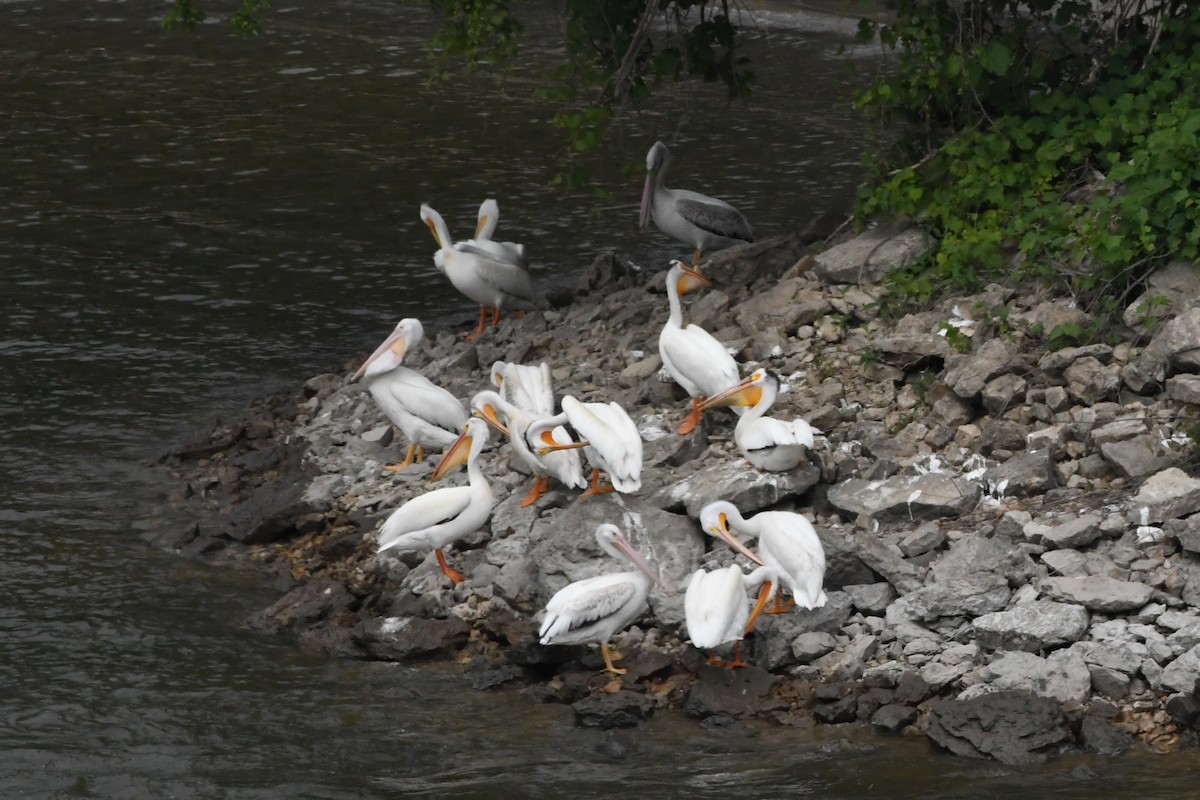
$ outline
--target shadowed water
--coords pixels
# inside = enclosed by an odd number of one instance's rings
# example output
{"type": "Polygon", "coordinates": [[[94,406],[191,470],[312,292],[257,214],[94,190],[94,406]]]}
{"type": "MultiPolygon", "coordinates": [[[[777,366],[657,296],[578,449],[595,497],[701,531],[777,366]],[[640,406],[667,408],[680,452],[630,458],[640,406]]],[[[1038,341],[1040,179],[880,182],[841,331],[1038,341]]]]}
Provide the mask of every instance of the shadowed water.
{"type": "Polygon", "coordinates": [[[0,276],[0,591],[0,798],[726,797],[751,796],[986,798],[1052,790],[1055,797],[1191,797],[1195,758],[1073,759],[1026,771],[938,756],[923,741],[874,738],[857,728],[800,731],[766,725],[705,729],[686,719],[661,714],[640,730],[608,733],[577,729],[569,712],[510,693],[466,691],[455,675],[390,665],[333,661],[246,630],[240,621],[278,596],[255,572],[204,567],[142,545],[140,531],[189,522],[157,511],[166,488],[155,457],[219,414],[367,354],[402,316],[419,316],[432,329],[469,326],[476,310],[448,288],[429,260],[434,245],[416,212],[429,201],[465,236],[484,196],[501,201],[500,236],[528,244],[539,284],[572,283],[598,252],[616,251],[653,270],[682,252],[655,231],[634,231],[641,178],[636,167],[654,137],[672,141],[676,160],[670,184],[720,194],[740,206],[761,236],[795,230],[821,209],[845,208],[859,173],[860,138],[848,107],[849,77],[837,52],[854,28],[844,20],[799,13],[790,3],[762,4],[752,49],[761,88],[749,106],[727,105],[718,92],[675,90],[614,141],[599,177],[622,191],[600,202],[556,189],[550,112],[527,99],[551,50],[554,14],[529,31],[535,47],[503,82],[483,73],[429,86],[424,41],[434,21],[421,5],[303,0],[271,10],[263,37],[239,41],[212,23],[193,34],[160,32],[164,3],[134,0],[82,4],[0,0],[0,276]]]}

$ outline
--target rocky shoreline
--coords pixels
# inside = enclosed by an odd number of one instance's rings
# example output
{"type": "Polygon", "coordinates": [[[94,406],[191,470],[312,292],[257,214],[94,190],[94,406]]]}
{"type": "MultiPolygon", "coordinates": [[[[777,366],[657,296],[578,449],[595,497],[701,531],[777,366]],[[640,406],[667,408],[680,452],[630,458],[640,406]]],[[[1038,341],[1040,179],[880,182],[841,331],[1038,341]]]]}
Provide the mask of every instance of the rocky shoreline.
{"type": "Polygon", "coordinates": [[[1095,323],[1086,312],[1041,290],[994,287],[895,319],[881,314],[879,281],[927,246],[916,228],[881,226],[823,249],[819,224],[807,232],[725,250],[705,262],[717,287],[688,299],[685,315],[732,348],[744,371],[768,366],[788,385],[773,414],[803,417],[823,432],[805,465],[786,473],[757,473],[742,460],[732,440],[732,414],[712,413],[687,437],[673,432],[688,408],[681,390],[661,375],[656,341],[667,314],[662,265],[642,270],[608,255],[597,259],[575,292],[560,292],[550,309],[507,320],[476,343],[463,342],[464,330],[438,331],[405,361],[464,400],[486,387],[493,360],[550,364],[557,394],[618,401],[636,422],[646,444],[642,489],[634,495],[581,498],[557,487],[528,509],[518,504],[531,479],[496,439],[481,460],[498,498],[488,526],[450,551],[468,580],[452,587],[429,553],[375,556],[375,530],[390,511],[432,487],[428,462],[390,474],[400,444],[362,385],[346,383],[352,368],[311,378],[295,397],[266,398],[163,459],[180,484],[167,501],[197,522],[153,537],[153,544],[201,559],[258,563],[278,583],[282,597],[251,620],[262,631],[281,632],[336,656],[366,659],[456,661],[473,688],[517,688],[544,702],[570,703],[581,725],[631,726],[671,706],[712,726],[752,716],[790,725],[858,723],[886,732],[921,734],[953,753],[1024,763],[1078,747],[1109,754],[1140,746],[1162,751],[1200,744],[1200,482],[1187,474],[1200,392],[1200,284],[1196,266],[1174,263],[1160,270],[1146,296],[1130,302],[1120,343],[1050,348],[1095,323]],[[703,535],[695,517],[713,498],[730,500],[748,516],[768,508],[802,511],[815,524],[827,554],[826,607],[763,617],[742,648],[750,667],[731,670],[710,665],[682,631],[682,584],[695,567],[730,563],[732,554],[703,535]],[[665,585],[651,594],[650,609],[614,642],[625,652],[626,676],[608,677],[595,647],[541,647],[536,618],[550,595],[567,582],[611,567],[598,558],[592,533],[600,522],[616,522],[658,565],[665,585]]]}

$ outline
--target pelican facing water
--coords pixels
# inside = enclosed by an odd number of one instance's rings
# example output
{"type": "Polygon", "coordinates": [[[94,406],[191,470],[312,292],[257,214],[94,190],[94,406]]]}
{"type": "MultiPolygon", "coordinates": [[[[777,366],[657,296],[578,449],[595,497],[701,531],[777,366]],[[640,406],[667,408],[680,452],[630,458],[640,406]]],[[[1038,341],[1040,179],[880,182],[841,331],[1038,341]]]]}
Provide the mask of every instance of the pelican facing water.
{"type": "Polygon", "coordinates": [[[599,642],[607,673],[614,675],[624,674],[626,670],[615,667],[608,643],[613,634],[629,625],[645,610],[650,589],[659,580],[656,571],[632,545],[614,524],[604,523],[597,528],[595,537],[600,548],[613,557],[624,561],[635,568],[631,571],[597,576],[576,581],[560,589],[547,603],[538,636],[542,645],[599,642]]]}
{"type": "Polygon", "coordinates": [[[639,228],[645,228],[651,216],[661,232],[694,248],[693,266],[699,263],[703,252],[722,249],[740,243],[754,241],[753,233],[749,224],[741,213],[724,201],[692,191],[667,188],[664,184],[665,176],[671,162],[670,150],[660,141],[656,141],[649,151],[646,159],[647,171],[640,211],[639,228]]]}

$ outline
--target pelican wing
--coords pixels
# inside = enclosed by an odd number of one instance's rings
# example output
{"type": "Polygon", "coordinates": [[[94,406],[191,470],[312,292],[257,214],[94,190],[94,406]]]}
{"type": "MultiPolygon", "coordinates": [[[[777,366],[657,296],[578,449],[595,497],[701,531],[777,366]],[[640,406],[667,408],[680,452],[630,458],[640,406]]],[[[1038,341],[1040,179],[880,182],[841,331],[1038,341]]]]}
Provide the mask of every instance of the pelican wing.
{"type": "Polygon", "coordinates": [[[400,368],[393,371],[396,377],[388,379],[387,383],[379,388],[385,391],[410,414],[436,426],[456,433],[461,431],[467,420],[468,416],[460,401],[452,394],[411,369],[400,368]]]}
{"type": "Polygon", "coordinates": [[[590,624],[607,618],[622,611],[638,594],[640,584],[627,573],[618,573],[589,578],[571,583],[556,593],[546,605],[546,614],[539,632],[541,644],[552,644],[554,640],[590,624]]]}
{"type": "Polygon", "coordinates": [[[788,582],[798,604],[810,608],[823,606],[826,600],[822,587],[826,564],[826,558],[819,538],[811,523],[802,515],[792,512],[761,512],[755,519],[767,516],[759,537],[759,550],[765,561],[773,561],[788,582]]]}
{"type": "Polygon", "coordinates": [[[729,204],[721,200],[686,190],[676,190],[676,206],[679,214],[690,223],[707,232],[735,240],[753,241],[753,233],[749,224],[741,213],[729,204]]]}
{"type": "Polygon", "coordinates": [[[486,250],[463,243],[459,249],[461,253],[476,256],[476,261],[474,265],[475,276],[479,282],[494,292],[504,294],[536,306],[541,302],[535,290],[530,275],[523,267],[501,261],[486,250]]]}
{"type": "Polygon", "coordinates": [[[414,548],[431,546],[419,536],[413,537],[414,534],[423,534],[435,526],[446,524],[463,514],[470,505],[472,490],[470,486],[457,486],[437,489],[409,500],[389,516],[380,530],[378,551],[399,547],[403,550],[409,542],[414,548]]]}
{"type": "Polygon", "coordinates": [[[615,402],[605,403],[581,403],[570,397],[564,397],[563,406],[568,415],[570,423],[607,464],[609,476],[619,491],[636,491],[640,486],[640,475],[643,453],[642,440],[636,426],[622,407],[615,402]]]}
{"type": "Polygon", "coordinates": [[[694,645],[701,648],[714,648],[726,642],[741,639],[749,614],[749,603],[745,592],[743,574],[738,566],[732,566],[712,571],[697,570],[692,576],[685,594],[685,619],[689,637],[694,645]]]}
{"type": "Polygon", "coordinates": [[[681,329],[668,323],[661,332],[659,341],[660,355],[669,372],[693,396],[712,396],[739,382],[740,376],[736,362],[723,345],[707,331],[695,324],[690,324],[681,329]]]}
{"type": "Polygon", "coordinates": [[[550,416],[554,414],[554,399],[551,374],[547,364],[543,362],[536,367],[508,362],[503,369],[503,383],[502,390],[510,402],[536,416],[550,416]]]}
{"type": "Polygon", "coordinates": [[[766,416],[744,427],[738,436],[738,444],[748,450],[756,450],[783,445],[800,445],[811,448],[813,444],[813,430],[802,418],[787,422],[766,416]]]}

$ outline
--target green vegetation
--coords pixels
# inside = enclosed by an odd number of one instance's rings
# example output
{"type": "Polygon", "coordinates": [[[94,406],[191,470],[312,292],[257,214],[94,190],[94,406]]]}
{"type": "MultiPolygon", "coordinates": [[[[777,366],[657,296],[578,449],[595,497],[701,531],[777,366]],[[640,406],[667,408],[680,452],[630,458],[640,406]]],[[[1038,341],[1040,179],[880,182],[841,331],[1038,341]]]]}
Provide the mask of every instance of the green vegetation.
{"type": "MultiPolygon", "coordinates": [[[[918,301],[947,288],[975,290],[987,282],[1030,278],[1063,288],[1100,311],[1119,308],[1156,262],[1167,257],[1200,258],[1200,5],[1184,1],[1108,3],[992,0],[901,0],[894,24],[862,27],[864,37],[877,35],[885,48],[899,53],[897,71],[861,94],[858,103],[877,127],[879,146],[855,210],[861,219],[902,215],[917,219],[939,242],[927,259],[895,277],[894,292],[918,301]]],[[[1075,340],[1088,332],[1060,331],[1056,341],[1075,340]]]]}

